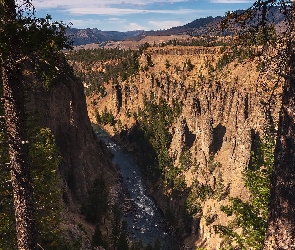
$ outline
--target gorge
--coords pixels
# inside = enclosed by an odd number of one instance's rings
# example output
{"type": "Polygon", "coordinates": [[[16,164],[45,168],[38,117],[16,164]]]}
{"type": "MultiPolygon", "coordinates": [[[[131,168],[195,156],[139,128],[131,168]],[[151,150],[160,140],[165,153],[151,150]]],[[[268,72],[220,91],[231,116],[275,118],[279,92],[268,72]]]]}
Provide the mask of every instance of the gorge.
{"type": "Polygon", "coordinates": [[[0,98],[0,249],[99,250],[253,249],[295,249],[295,213],[294,190],[295,163],[294,46],[294,3],[282,1],[257,1],[246,11],[229,12],[221,22],[210,17],[162,32],[114,32],[112,37],[130,37],[125,41],[106,41],[109,34],[96,29],[78,32],[78,36],[87,38],[91,33],[96,42],[100,35],[104,43],[85,45],[82,38],[73,51],[63,23],[53,22],[50,15],[38,19],[31,1],[16,2],[12,0],[1,4],[0,45],[1,69],[0,98]]]}
{"type": "MultiPolygon", "coordinates": [[[[222,42],[212,39],[212,46],[189,45],[190,41],[185,40],[186,45],[177,45],[184,41],[175,41],[151,45],[145,42],[138,50],[100,49],[66,52],[66,56],[75,71],[62,60],[58,64],[61,73],[49,87],[38,83],[39,79],[28,64],[24,69],[24,82],[28,83],[26,108],[32,122],[39,127],[51,129],[61,159],[57,171],[60,176],[58,187],[62,190],[60,200],[63,207],[61,225],[67,241],[74,242],[78,249],[88,249],[113,246],[119,249],[127,244],[133,249],[158,248],[160,243],[163,249],[192,249],[196,248],[217,249],[236,243],[225,238],[218,230],[223,226],[230,226],[235,217],[226,210],[235,197],[247,203],[252,197],[245,175],[248,170],[262,170],[269,166],[255,166],[255,159],[260,157],[260,149],[268,136],[272,136],[277,127],[282,82],[277,82],[272,72],[261,72],[259,62],[250,57],[260,49],[250,51],[233,51],[222,42]],[[133,155],[140,174],[134,169],[122,164],[120,174],[117,162],[113,146],[117,144],[122,146],[128,153],[133,155]],[[97,124],[109,133],[116,144],[98,141],[90,122],[97,124]],[[124,220],[129,228],[129,238],[126,234],[124,220]],[[126,185],[131,197],[126,196],[126,185]],[[154,213],[158,216],[144,217],[154,213]],[[149,230],[153,236],[146,236],[149,230]],[[130,213],[122,212],[127,208],[130,213]]],[[[239,232],[239,227],[235,227],[233,232],[239,232]]],[[[129,163],[129,158],[122,161],[129,163]]]]}
{"type": "MultiPolygon", "coordinates": [[[[244,185],[244,175],[246,170],[251,167],[251,151],[257,153],[259,144],[270,130],[275,129],[278,119],[281,89],[272,74],[259,72],[257,62],[250,59],[230,58],[229,54],[221,47],[208,48],[181,46],[168,46],[161,48],[150,46],[139,57],[139,71],[125,80],[111,81],[104,85],[103,93],[93,91],[87,98],[89,116],[93,123],[99,122],[117,141],[133,151],[145,172],[150,173],[150,193],[164,213],[178,238],[183,239],[186,247],[204,247],[208,249],[215,249],[224,245],[224,240],[216,231],[216,225],[226,225],[233,219],[221,211],[229,202],[228,197],[238,197],[245,201],[249,199],[250,193],[244,185]],[[107,122],[103,119],[108,116],[113,117],[107,122]],[[156,162],[150,159],[157,156],[156,162]]],[[[104,69],[95,62],[91,62],[92,71],[104,69]]]]}

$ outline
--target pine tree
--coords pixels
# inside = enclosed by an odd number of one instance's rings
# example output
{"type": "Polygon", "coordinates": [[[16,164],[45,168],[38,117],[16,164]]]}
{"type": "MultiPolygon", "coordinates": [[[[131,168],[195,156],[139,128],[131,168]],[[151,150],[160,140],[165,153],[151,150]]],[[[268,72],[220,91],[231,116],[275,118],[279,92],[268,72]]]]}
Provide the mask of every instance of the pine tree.
{"type": "Polygon", "coordinates": [[[122,221],[121,230],[120,235],[118,241],[118,246],[117,248],[121,250],[127,250],[129,249],[128,238],[127,240],[128,236],[128,233],[127,228],[128,230],[128,225],[126,221],[122,221]]]}

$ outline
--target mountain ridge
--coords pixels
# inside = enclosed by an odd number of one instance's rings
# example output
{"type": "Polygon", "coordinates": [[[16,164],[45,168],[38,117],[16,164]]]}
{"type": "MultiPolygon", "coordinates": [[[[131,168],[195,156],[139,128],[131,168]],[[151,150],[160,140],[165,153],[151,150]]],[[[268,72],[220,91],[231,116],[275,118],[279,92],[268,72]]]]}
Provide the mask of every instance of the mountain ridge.
{"type": "MultiPolygon", "coordinates": [[[[180,26],[173,27],[168,29],[152,30],[148,31],[142,30],[136,30],[123,32],[119,31],[104,31],[97,28],[88,28],[84,29],[74,28],[70,28],[66,31],[71,40],[72,39],[74,46],[86,45],[87,44],[101,44],[106,42],[115,41],[137,41],[141,40],[146,37],[151,36],[174,36],[181,35],[198,36],[209,35],[213,36],[221,34],[221,29],[220,31],[219,25],[222,20],[225,16],[206,16],[208,17],[199,18],[192,21],[184,25],[180,26]]],[[[275,24],[277,30],[281,30],[284,29],[283,16],[280,9],[276,7],[268,13],[268,19],[275,24]]],[[[236,10],[237,15],[241,13],[245,10],[236,10]]],[[[250,22],[257,22],[256,17],[250,22]]]]}
{"type": "Polygon", "coordinates": [[[73,40],[75,46],[89,44],[93,43],[98,44],[109,41],[135,40],[140,40],[147,36],[156,36],[179,35],[204,35],[207,31],[207,27],[215,25],[223,18],[220,16],[215,17],[209,16],[204,18],[200,18],[181,26],[173,27],[169,29],[161,30],[152,30],[148,31],[140,30],[121,32],[119,31],[103,31],[96,28],[88,28],[84,29],[74,28],[69,28],[67,31],[68,36],[73,40]]]}

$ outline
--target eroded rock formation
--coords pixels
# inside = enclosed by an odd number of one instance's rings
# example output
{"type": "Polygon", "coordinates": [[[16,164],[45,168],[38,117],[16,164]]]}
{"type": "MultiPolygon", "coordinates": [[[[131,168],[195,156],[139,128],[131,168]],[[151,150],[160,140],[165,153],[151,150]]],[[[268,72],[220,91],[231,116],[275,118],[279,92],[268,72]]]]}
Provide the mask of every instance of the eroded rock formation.
{"type": "MultiPolygon", "coordinates": [[[[263,136],[265,128],[270,124],[276,126],[278,119],[280,87],[274,90],[275,82],[270,75],[264,75],[257,72],[255,62],[247,60],[241,65],[236,61],[229,63],[221,69],[217,67],[217,62],[222,55],[211,48],[210,52],[194,56],[194,52],[201,49],[187,49],[182,53],[176,53],[176,49],[169,49],[165,52],[151,48],[149,54],[154,66],[140,72],[125,82],[119,82],[122,93],[120,100],[114,100],[114,91],[110,85],[106,85],[107,95],[103,98],[94,95],[88,100],[89,112],[91,118],[95,123],[94,110],[102,111],[105,107],[113,113],[123,126],[114,130],[111,126],[106,126],[110,133],[134,126],[135,120],[131,114],[136,113],[139,108],[144,108],[144,99],[152,94],[156,101],[164,100],[171,104],[175,100],[183,103],[181,115],[169,130],[173,136],[170,148],[171,156],[176,154],[174,165],[178,164],[180,155],[184,148],[188,148],[192,155],[195,165],[184,172],[186,182],[189,187],[197,180],[199,184],[209,188],[214,193],[201,202],[202,211],[194,215],[191,225],[191,235],[182,234],[185,244],[189,247],[206,247],[206,249],[217,249],[223,241],[215,232],[213,226],[218,224],[225,225],[229,219],[220,209],[221,205],[227,205],[227,197],[239,197],[246,201],[249,195],[243,183],[243,172],[249,165],[251,152],[255,140],[263,136]],[[188,59],[194,66],[193,70],[187,70],[188,59]],[[169,61],[170,66],[165,65],[165,61],[169,61]],[[98,105],[93,106],[93,99],[98,105]]],[[[180,206],[185,206],[184,201],[177,197],[170,196],[162,189],[158,190],[154,188],[152,192],[163,211],[169,207],[180,213],[180,206]]],[[[146,55],[142,55],[141,59],[142,70],[147,64],[146,55]]]]}

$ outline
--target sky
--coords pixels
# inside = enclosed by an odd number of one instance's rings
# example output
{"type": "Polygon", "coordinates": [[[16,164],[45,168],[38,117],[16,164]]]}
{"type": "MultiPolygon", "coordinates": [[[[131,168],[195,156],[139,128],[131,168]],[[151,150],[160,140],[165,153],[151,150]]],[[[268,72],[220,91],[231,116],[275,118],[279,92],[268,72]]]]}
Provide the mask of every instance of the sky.
{"type": "Polygon", "coordinates": [[[36,9],[36,15],[39,17],[44,17],[48,14],[51,15],[54,21],[62,21],[66,24],[72,24],[71,27],[76,28],[95,28],[106,31],[120,31],[143,30],[153,30],[168,29],[172,27],[184,25],[199,18],[211,16],[223,16],[228,11],[232,11],[240,9],[245,9],[251,6],[255,2],[248,0],[33,0],[33,4],[36,9]]]}

